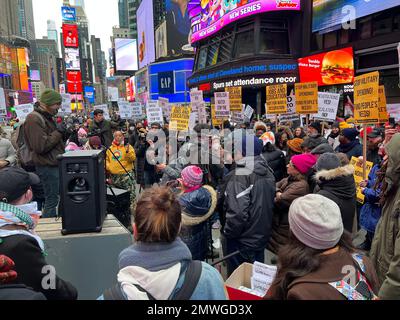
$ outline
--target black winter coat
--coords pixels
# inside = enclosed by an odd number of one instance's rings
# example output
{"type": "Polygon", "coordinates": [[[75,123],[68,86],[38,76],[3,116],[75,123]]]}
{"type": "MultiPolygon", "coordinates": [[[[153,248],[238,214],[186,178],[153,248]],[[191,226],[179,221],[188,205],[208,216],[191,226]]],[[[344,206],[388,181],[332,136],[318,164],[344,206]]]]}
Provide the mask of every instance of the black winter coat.
{"type": "Polygon", "coordinates": [[[353,232],[354,217],[356,212],[356,187],[354,177],[354,170],[353,166],[350,165],[331,170],[325,170],[317,172],[316,177],[317,184],[320,189],[317,193],[330,199],[336,203],[340,207],[344,228],[351,233],[353,232]]]}
{"type": "Polygon", "coordinates": [[[42,288],[42,279],[47,275],[42,273],[43,268],[48,265],[40,248],[35,239],[24,235],[15,235],[1,238],[2,242],[0,245],[0,255],[8,256],[15,264],[15,270],[18,275],[15,284],[23,284],[31,288],[36,292],[40,292],[49,300],[76,300],[78,295],[77,290],[69,283],[56,276],[55,283],[55,290],[50,289],[48,290],[42,288]]]}
{"type": "Polygon", "coordinates": [[[261,156],[245,158],[238,162],[235,170],[231,171],[226,177],[221,192],[223,199],[223,209],[222,216],[223,228],[222,230],[226,240],[233,239],[239,242],[242,250],[248,249],[257,251],[265,248],[271,235],[275,190],[275,179],[272,171],[265,160],[261,156]]]}
{"type": "Polygon", "coordinates": [[[273,150],[275,151],[268,152],[268,151],[263,153],[263,157],[267,162],[270,167],[273,171],[276,181],[280,181],[287,176],[286,159],[284,153],[280,150],[273,150]]]}

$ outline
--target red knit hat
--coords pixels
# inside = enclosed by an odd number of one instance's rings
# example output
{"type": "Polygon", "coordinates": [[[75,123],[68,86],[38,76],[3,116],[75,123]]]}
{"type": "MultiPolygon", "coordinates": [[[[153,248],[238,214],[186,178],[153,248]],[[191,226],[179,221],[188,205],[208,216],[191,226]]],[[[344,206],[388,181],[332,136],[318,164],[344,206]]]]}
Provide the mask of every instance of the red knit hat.
{"type": "Polygon", "coordinates": [[[302,154],[300,155],[292,156],[291,161],[295,168],[302,174],[306,174],[316,163],[318,158],[317,155],[309,154],[302,154]]]}
{"type": "Polygon", "coordinates": [[[181,173],[181,180],[186,187],[189,188],[193,188],[199,186],[201,186],[203,181],[203,173],[202,169],[196,166],[187,166],[181,173]]]}

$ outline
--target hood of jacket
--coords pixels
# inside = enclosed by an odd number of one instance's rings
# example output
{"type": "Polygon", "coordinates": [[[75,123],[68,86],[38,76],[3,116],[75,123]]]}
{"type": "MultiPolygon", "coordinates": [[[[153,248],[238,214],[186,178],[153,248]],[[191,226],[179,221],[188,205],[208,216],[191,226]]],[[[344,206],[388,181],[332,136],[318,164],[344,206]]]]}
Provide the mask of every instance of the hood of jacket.
{"type": "Polygon", "coordinates": [[[391,191],[395,187],[399,185],[400,177],[400,133],[393,136],[390,142],[386,147],[386,152],[389,158],[388,163],[385,179],[388,184],[387,193],[391,191]]]}
{"type": "Polygon", "coordinates": [[[273,173],[266,160],[260,155],[261,156],[251,157],[246,157],[236,162],[236,175],[248,175],[254,172],[255,173],[260,176],[265,176],[269,174],[269,173],[273,173]]]}
{"type": "Polygon", "coordinates": [[[185,226],[192,226],[197,225],[207,220],[212,216],[215,211],[217,203],[217,194],[215,190],[210,186],[207,185],[193,192],[182,195],[179,200],[183,208],[182,215],[182,224],[185,226]]]}
{"type": "Polygon", "coordinates": [[[330,170],[324,170],[317,172],[315,178],[318,185],[320,186],[321,190],[326,190],[330,192],[336,196],[340,198],[354,198],[356,194],[356,190],[354,178],[354,168],[351,164],[346,166],[330,170]]]}

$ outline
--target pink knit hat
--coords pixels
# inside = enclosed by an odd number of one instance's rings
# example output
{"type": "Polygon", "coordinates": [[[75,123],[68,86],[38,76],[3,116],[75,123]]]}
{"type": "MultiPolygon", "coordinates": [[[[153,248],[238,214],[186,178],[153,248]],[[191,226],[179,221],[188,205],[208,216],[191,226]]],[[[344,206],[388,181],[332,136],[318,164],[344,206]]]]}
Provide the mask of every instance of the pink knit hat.
{"type": "Polygon", "coordinates": [[[203,172],[200,167],[194,166],[187,166],[181,173],[181,180],[183,183],[187,188],[191,188],[199,186],[201,186],[203,181],[203,172]]]}
{"type": "Polygon", "coordinates": [[[300,155],[292,156],[291,161],[295,168],[302,174],[306,174],[316,163],[318,158],[316,155],[310,154],[302,154],[300,155]]]}

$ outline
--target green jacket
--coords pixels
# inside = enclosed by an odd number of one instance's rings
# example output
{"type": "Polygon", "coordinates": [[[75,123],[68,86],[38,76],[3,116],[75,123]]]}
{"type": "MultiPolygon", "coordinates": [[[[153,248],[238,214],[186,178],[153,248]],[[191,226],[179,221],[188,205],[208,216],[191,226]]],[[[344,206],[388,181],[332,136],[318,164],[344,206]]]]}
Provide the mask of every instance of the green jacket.
{"type": "Polygon", "coordinates": [[[379,279],[382,284],[379,294],[380,299],[400,300],[400,187],[400,134],[396,134],[392,139],[386,148],[389,159],[386,175],[386,180],[388,187],[386,192],[387,196],[386,202],[382,210],[382,215],[377,227],[370,254],[372,260],[375,266],[379,279]]]}

